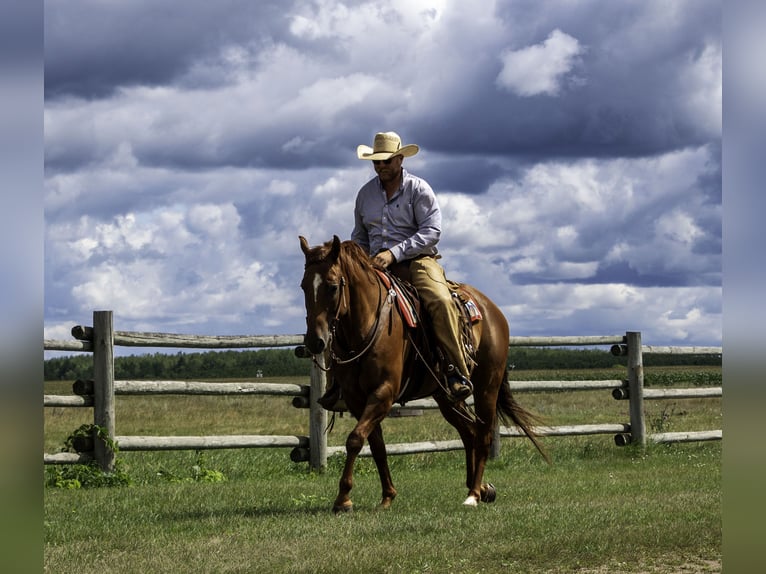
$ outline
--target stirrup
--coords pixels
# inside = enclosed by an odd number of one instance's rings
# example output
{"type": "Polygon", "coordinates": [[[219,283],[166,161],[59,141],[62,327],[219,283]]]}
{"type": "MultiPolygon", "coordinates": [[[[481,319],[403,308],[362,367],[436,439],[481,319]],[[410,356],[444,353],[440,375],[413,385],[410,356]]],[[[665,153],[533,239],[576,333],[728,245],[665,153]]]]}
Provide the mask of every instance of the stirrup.
{"type": "Polygon", "coordinates": [[[468,398],[473,392],[473,385],[471,381],[457,371],[453,365],[449,365],[447,369],[448,374],[447,379],[447,396],[450,401],[455,402],[461,402],[468,398]]]}
{"type": "Polygon", "coordinates": [[[346,411],[346,407],[345,402],[341,399],[340,386],[334,383],[330,388],[326,389],[324,395],[317,400],[317,403],[326,410],[336,412],[346,411]]]}

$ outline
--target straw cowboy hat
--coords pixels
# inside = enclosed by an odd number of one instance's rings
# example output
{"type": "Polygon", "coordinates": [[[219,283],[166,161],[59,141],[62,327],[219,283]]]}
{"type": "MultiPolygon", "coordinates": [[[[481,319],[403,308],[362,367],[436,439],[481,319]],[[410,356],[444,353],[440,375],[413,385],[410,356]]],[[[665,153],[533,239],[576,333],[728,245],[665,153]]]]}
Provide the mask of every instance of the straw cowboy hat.
{"type": "Polygon", "coordinates": [[[398,155],[405,157],[409,157],[415,155],[419,150],[419,146],[415,144],[402,145],[400,136],[394,132],[380,132],[375,135],[372,149],[365,145],[358,145],[357,150],[358,158],[364,160],[385,160],[398,155]]]}

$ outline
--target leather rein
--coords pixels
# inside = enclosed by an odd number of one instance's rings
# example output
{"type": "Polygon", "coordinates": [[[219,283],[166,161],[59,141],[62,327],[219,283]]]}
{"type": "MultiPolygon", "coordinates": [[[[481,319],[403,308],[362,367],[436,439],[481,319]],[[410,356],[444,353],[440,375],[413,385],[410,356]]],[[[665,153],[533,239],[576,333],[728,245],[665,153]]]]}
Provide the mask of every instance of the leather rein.
{"type": "Polygon", "coordinates": [[[332,340],[330,349],[330,364],[327,368],[319,365],[314,355],[312,359],[319,368],[324,371],[329,371],[333,364],[338,365],[344,365],[352,363],[359,360],[370,350],[377,339],[382,325],[381,318],[390,307],[393,299],[395,295],[392,290],[388,290],[384,301],[382,294],[385,289],[381,289],[382,285],[380,279],[376,278],[378,289],[378,301],[376,307],[376,319],[370,330],[362,341],[366,342],[363,349],[357,353],[352,350],[343,353],[349,357],[344,359],[339,356],[334,349],[338,347],[337,327],[340,322],[340,314],[343,307],[349,308],[346,299],[346,290],[347,284],[345,277],[341,276],[340,283],[341,295],[338,300],[338,304],[333,318],[330,325],[330,329],[332,336],[332,340]]]}
{"type": "MultiPolygon", "coordinates": [[[[343,307],[349,308],[346,299],[346,293],[347,283],[345,277],[341,275],[340,284],[341,293],[335,313],[330,325],[330,330],[332,337],[330,345],[330,364],[325,367],[318,362],[316,355],[312,355],[312,362],[322,371],[329,372],[333,365],[346,365],[360,360],[372,347],[376,341],[382,325],[381,318],[386,312],[390,312],[390,308],[397,295],[393,287],[387,289],[381,278],[376,276],[378,288],[378,298],[375,322],[363,340],[366,342],[363,349],[357,353],[352,350],[345,353],[349,357],[345,359],[338,356],[335,350],[337,343],[337,327],[340,322],[340,314],[343,307]],[[384,301],[382,295],[385,290],[387,294],[384,301]]],[[[446,387],[430,366],[421,350],[412,338],[411,333],[407,329],[407,338],[413,348],[416,355],[424,364],[428,372],[442,389],[446,391],[446,387]]],[[[404,395],[411,380],[407,377],[398,394],[397,401],[404,395]]]]}

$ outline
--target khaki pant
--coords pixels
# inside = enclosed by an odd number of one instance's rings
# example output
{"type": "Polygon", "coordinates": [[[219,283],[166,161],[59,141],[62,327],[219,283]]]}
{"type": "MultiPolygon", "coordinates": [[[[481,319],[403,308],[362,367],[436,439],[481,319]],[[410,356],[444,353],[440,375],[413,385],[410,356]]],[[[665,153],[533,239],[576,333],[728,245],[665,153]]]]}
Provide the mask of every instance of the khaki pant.
{"type": "Polygon", "coordinates": [[[467,367],[464,353],[462,349],[460,318],[458,310],[453,300],[443,268],[434,257],[426,256],[409,261],[410,281],[417,291],[424,304],[433,326],[433,331],[442,350],[446,355],[449,362],[464,376],[468,377],[470,372],[467,367]]]}

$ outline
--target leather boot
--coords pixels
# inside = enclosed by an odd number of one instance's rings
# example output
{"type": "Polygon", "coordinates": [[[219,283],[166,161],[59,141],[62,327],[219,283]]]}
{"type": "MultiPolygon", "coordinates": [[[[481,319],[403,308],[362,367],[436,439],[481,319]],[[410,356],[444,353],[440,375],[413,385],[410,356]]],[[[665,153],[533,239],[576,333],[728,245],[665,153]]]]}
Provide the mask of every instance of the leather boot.
{"type": "Polygon", "coordinates": [[[447,378],[448,398],[453,402],[461,402],[468,398],[473,393],[473,386],[470,380],[457,371],[453,365],[449,365],[447,378]]]}
{"type": "Polygon", "coordinates": [[[326,390],[322,397],[317,400],[318,404],[328,411],[343,410],[338,404],[341,394],[339,385],[332,383],[326,390]]]}

